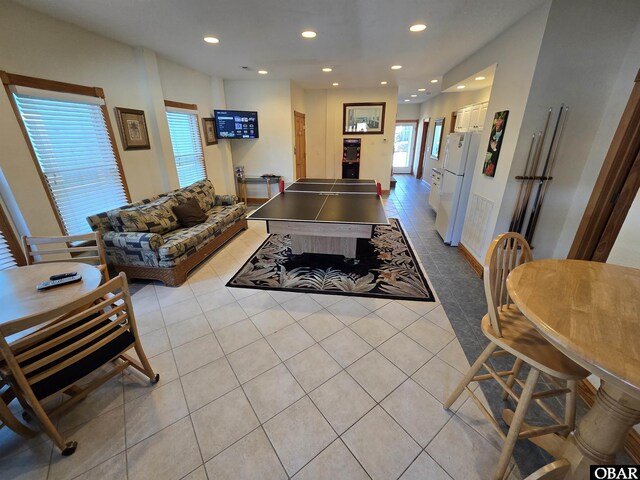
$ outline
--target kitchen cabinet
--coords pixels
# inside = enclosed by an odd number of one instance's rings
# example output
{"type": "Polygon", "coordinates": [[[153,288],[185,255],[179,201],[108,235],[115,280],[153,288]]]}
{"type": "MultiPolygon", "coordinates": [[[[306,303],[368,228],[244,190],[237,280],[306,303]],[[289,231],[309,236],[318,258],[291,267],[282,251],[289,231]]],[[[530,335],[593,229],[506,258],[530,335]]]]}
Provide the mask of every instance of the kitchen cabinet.
{"type": "Polygon", "coordinates": [[[480,104],[470,105],[458,110],[456,118],[455,132],[478,132],[483,130],[484,122],[486,117],[488,102],[480,104]]]}
{"type": "Polygon", "coordinates": [[[431,184],[429,196],[428,201],[432,209],[437,212],[439,203],[440,191],[440,186],[442,178],[442,172],[433,167],[431,177],[431,184]]]}

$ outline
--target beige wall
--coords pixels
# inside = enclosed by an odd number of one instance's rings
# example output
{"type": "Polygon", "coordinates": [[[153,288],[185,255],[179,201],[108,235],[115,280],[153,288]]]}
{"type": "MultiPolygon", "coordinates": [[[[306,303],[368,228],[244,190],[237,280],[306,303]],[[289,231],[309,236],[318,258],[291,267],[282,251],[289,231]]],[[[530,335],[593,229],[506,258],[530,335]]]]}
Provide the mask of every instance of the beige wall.
{"type": "Polygon", "coordinates": [[[310,177],[310,172],[325,172],[323,177],[341,178],[342,144],[343,138],[362,138],[360,177],[374,179],[382,184],[383,189],[388,190],[389,186],[397,105],[397,87],[385,87],[383,88],[354,89],[308,90],[305,95],[305,105],[307,109],[307,131],[314,125],[326,124],[324,135],[319,132],[307,136],[307,150],[312,154],[307,156],[307,172],[310,177]],[[385,129],[383,135],[342,135],[343,103],[363,103],[365,102],[386,102],[385,115],[385,129]]]}
{"type": "MultiPolygon", "coordinates": [[[[132,199],[136,200],[157,194],[177,186],[177,177],[171,152],[166,121],[162,114],[164,110],[162,88],[168,88],[173,96],[181,96],[180,84],[196,89],[197,103],[203,103],[208,95],[208,105],[214,105],[224,99],[220,95],[214,97],[211,83],[204,82],[201,74],[183,67],[171,67],[171,62],[161,60],[159,69],[156,53],[120,43],[6,1],[0,0],[0,69],[13,73],[78,84],[103,88],[111,122],[116,131],[115,138],[132,199]],[[151,150],[123,151],[113,109],[115,106],[146,110],[151,150]]],[[[18,226],[19,234],[49,235],[61,232],[7,97],[3,92],[0,99],[0,167],[9,188],[3,189],[3,195],[12,195],[6,204],[17,206],[10,213],[18,226]]],[[[208,172],[222,193],[233,192],[231,175],[215,163],[212,147],[206,147],[208,172]]]]}
{"type": "Polygon", "coordinates": [[[419,116],[421,104],[415,104],[403,103],[401,104],[397,104],[397,109],[396,118],[399,120],[416,120],[419,116]]]}

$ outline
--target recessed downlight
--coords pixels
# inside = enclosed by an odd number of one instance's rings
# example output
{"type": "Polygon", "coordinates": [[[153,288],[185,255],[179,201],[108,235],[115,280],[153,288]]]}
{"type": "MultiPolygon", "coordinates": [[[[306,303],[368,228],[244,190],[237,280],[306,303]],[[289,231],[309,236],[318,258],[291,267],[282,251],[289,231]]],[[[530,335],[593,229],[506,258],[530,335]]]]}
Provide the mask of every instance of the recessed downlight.
{"type": "Polygon", "coordinates": [[[420,32],[426,30],[426,28],[427,28],[425,24],[414,24],[409,28],[411,32],[420,32]]]}
{"type": "Polygon", "coordinates": [[[474,78],[476,79],[474,80],[479,81],[484,80],[487,78],[484,76],[479,76],[474,78]]]}
{"type": "Polygon", "coordinates": [[[262,75],[267,75],[268,73],[268,71],[266,70],[258,70],[258,73],[262,75]]]}
{"type": "Polygon", "coordinates": [[[387,85],[388,82],[386,81],[381,81],[380,84],[383,85],[387,85]]]}
{"type": "Polygon", "coordinates": [[[433,79],[429,82],[433,84],[438,83],[438,80],[437,79],[433,79]]]}
{"type": "Polygon", "coordinates": [[[391,68],[391,69],[396,70],[398,70],[402,68],[402,66],[400,65],[393,65],[391,68]]]}
{"type": "Polygon", "coordinates": [[[339,83],[338,82],[334,82],[333,84],[332,82],[332,86],[339,86],[339,83]]]}
{"type": "Polygon", "coordinates": [[[463,89],[467,87],[464,85],[459,85],[455,88],[459,89],[463,89]]]}
{"type": "Polygon", "coordinates": [[[417,97],[417,94],[411,94],[410,96],[413,98],[417,97]]]}
{"type": "Polygon", "coordinates": [[[314,31],[308,30],[306,31],[304,31],[301,33],[302,37],[309,39],[315,38],[317,35],[318,34],[314,31]]]}
{"type": "Polygon", "coordinates": [[[321,71],[326,72],[332,72],[332,68],[330,67],[325,67],[321,69],[323,70],[321,71]]]}
{"type": "Polygon", "coordinates": [[[406,99],[403,101],[407,102],[410,102],[410,99],[406,99]]]}
{"type": "Polygon", "coordinates": [[[419,92],[423,92],[427,90],[424,88],[419,88],[418,90],[419,92]]]}
{"type": "Polygon", "coordinates": [[[217,44],[219,43],[219,39],[215,37],[209,36],[203,38],[204,41],[211,44],[217,44]]]}

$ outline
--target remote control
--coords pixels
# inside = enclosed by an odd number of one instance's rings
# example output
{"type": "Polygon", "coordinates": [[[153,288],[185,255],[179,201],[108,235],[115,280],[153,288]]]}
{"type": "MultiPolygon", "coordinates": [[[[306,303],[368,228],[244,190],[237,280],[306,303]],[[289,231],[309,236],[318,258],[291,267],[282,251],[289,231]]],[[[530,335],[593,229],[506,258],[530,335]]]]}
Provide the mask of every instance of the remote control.
{"type": "Polygon", "coordinates": [[[50,280],[57,280],[69,277],[73,277],[73,276],[77,275],[77,272],[66,272],[68,273],[63,273],[52,275],[50,276],[50,280]]]}
{"type": "Polygon", "coordinates": [[[37,285],[37,290],[44,290],[80,281],[83,277],[80,275],[76,275],[72,277],[68,277],[56,280],[52,280],[43,282],[37,285]]]}

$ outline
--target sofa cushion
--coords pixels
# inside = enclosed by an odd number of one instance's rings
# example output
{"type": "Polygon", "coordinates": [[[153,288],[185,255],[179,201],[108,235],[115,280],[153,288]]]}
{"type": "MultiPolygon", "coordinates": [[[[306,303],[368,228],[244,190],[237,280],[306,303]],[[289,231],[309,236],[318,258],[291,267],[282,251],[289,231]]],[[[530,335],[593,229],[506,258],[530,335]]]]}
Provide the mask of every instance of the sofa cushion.
{"type": "Polygon", "coordinates": [[[181,203],[190,197],[195,197],[204,213],[206,212],[214,206],[215,202],[215,188],[210,180],[206,179],[207,180],[198,181],[171,194],[181,203]]]}
{"type": "Polygon", "coordinates": [[[234,223],[239,218],[246,214],[246,206],[242,203],[238,204],[227,206],[215,206],[207,212],[208,218],[208,222],[217,221],[221,221],[225,226],[234,223]]]}
{"type": "Polygon", "coordinates": [[[181,226],[185,228],[189,228],[207,221],[207,216],[203,211],[195,198],[190,198],[186,201],[176,206],[172,207],[173,212],[176,216],[181,226]]]}
{"type": "Polygon", "coordinates": [[[185,254],[190,254],[196,251],[205,245],[209,238],[213,237],[221,233],[225,229],[225,224],[220,221],[212,221],[208,221],[190,228],[182,228],[174,231],[168,234],[163,237],[164,243],[158,250],[158,254],[160,261],[171,261],[185,254]]]}
{"type": "Polygon", "coordinates": [[[164,234],[169,232],[178,228],[178,220],[171,208],[178,205],[178,201],[174,198],[170,197],[162,197],[154,201],[142,206],[134,207],[107,212],[110,222],[116,231],[129,232],[147,232],[164,234]]]}

